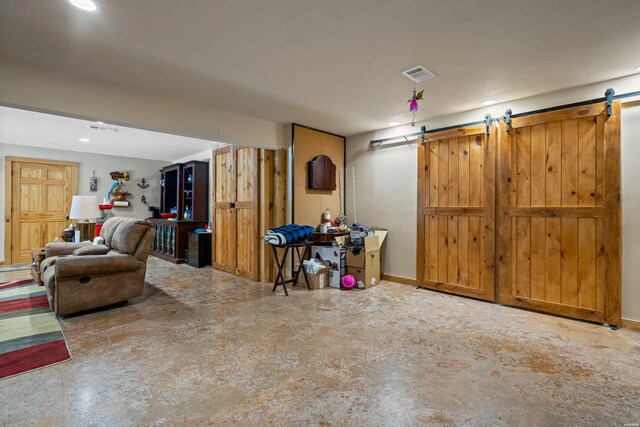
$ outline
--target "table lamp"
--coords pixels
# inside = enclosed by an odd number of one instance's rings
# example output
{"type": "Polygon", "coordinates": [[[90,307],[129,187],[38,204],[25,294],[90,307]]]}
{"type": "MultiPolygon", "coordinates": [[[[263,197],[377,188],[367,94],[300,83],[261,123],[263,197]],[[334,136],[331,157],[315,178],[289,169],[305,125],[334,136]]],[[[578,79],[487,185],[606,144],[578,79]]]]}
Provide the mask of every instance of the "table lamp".
{"type": "Polygon", "coordinates": [[[98,208],[98,201],[96,196],[86,196],[74,195],[72,200],[69,218],[78,220],[78,226],[80,230],[80,241],[93,240],[95,236],[95,222],[90,222],[91,219],[95,220],[97,218],[101,216],[100,210],[98,208]]]}

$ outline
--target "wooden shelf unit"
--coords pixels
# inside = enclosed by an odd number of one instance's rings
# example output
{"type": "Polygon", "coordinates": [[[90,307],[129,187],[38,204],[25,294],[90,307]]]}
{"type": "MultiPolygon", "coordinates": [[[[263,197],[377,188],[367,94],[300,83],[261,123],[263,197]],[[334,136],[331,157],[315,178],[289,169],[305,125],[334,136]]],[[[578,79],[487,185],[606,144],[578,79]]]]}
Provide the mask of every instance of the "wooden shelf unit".
{"type": "Polygon", "coordinates": [[[188,208],[192,211],[189,219],[182,216],[182,219],[199,220],[208,220],[207,216],[208,212],[208,181],[209,163],[200,161],[193,161],[182,164],[182,212],[184,216],[184,210],[188,208]]]}
{"type": "Polygon", "coordinates": [[[188,246],[188,234],[199,228],[203,228],[209,223],[208,212],[208,199],[209,163],[201,161],[192,161],[184,163],[172,164],[161,169],[161,212],[168,213],[174,207],[177,212],[177,219],[152,219],[156,234],[151,253],[159,258],[176,263],[184,263],[184,253],[188,246]],[[190,210],[190,215],[185,215],[186,210],[190,210]]]}
{"type": "Polygon", "coordinates": [[[209,166],[208,162],[198,161],[191,161],[186,163],[169,165],[160,170],[161,178],[161,212],[168,213],[172,208],[176,208],[178,221],[185,219],[192,220],[207,221],[208,205],[208,178],[209,166]],[[185,218],[185,210],[190,207],[191,213],[190,217],[185,218]]]}

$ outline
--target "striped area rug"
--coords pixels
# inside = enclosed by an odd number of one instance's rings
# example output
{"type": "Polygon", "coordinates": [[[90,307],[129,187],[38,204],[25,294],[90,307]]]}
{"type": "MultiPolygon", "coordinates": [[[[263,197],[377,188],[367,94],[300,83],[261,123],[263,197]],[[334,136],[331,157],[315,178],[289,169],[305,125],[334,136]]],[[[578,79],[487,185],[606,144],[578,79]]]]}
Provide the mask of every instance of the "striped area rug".
{"type": "Polygon", "coordinates": [[[67,360],[71,357],[57,318],[49,307],[45,288],[38,285],[30,279],[0,283],[0,379],[67,360]]]}

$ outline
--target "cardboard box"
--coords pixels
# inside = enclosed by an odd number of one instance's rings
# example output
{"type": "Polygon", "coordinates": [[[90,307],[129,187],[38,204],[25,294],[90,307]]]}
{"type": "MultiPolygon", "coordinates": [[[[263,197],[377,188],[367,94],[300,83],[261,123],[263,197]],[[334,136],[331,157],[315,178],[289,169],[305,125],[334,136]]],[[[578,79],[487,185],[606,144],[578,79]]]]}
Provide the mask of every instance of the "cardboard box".
{"type": "Polygon", "coordinates": [[[367,237],[374,235],[374,232],[372,231],[367,232],[363,231],[351,231],[350,234],[350,241],[351,245],[356,246],[364,246],[364,239],[367,237]]]}
{"type": "Polygon", "coordinates": [[[356,281],[356,288],[363,289],[365,289],[366,276],[364,268],[352,267],[347,266],[347,274],[354,276],[354,277],[356,281]]]}
{"type": "Polygon", "coordinates": [[[311,250],[311,257],[330,264],[331,268],[328,272],[328,285],[335,288],[341,288],[341,279],[346,273],[346,261],[347,251],[345,247],[312,245],[311,250]]]}
{"type": "MultiPolygon", "coordinates": [[[[325,286],[329,286],[329,278],[328,274],[331,269],[327,262],[324,264],[328,265],[324,268],[322,268],[315,273],[311,273],[307,272],[307,277],[309,281],[310,286],[312,290],[316,290],[324,288],[325,286]]],[[[304,281],[303,273],[301,273],[298,279],[298,284],[306,285],[304,281]]]]}
{"type": "Polygon", "coordinates": [[[353,275],[356,279],[358,288],[362,288],[366,289],[379,283],[381,279],[381,259],[380,250],[388,232],[385,230],[376,230],[373,236],[364,237],[364,248],[359,251],[357,255],[350,249],[347,253],[346,261],[348,273],[353,275]]]}

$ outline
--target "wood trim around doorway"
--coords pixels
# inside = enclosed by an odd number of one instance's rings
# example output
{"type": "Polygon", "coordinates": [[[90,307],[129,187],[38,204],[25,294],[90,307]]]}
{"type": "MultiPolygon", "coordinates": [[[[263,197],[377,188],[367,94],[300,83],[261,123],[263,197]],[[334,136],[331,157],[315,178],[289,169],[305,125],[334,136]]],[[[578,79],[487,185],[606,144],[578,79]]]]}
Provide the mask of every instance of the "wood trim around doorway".
{"type": "Polygon", "coordinates": [[[0,261],[0,265],[11,265],[12,255],[11,243],[12,239],[12,173],[14,163],[30,163],[51,165],[64,166],[68,166],[72,168],[72,181],[71,183],[72,195],[77,194],[78,186],[78,162],[72,162],[30,158],[7,156],[5,158],[5,173],[4,177],[5,181],[5,201],[4,243],[4,259],[0,261]]]}

